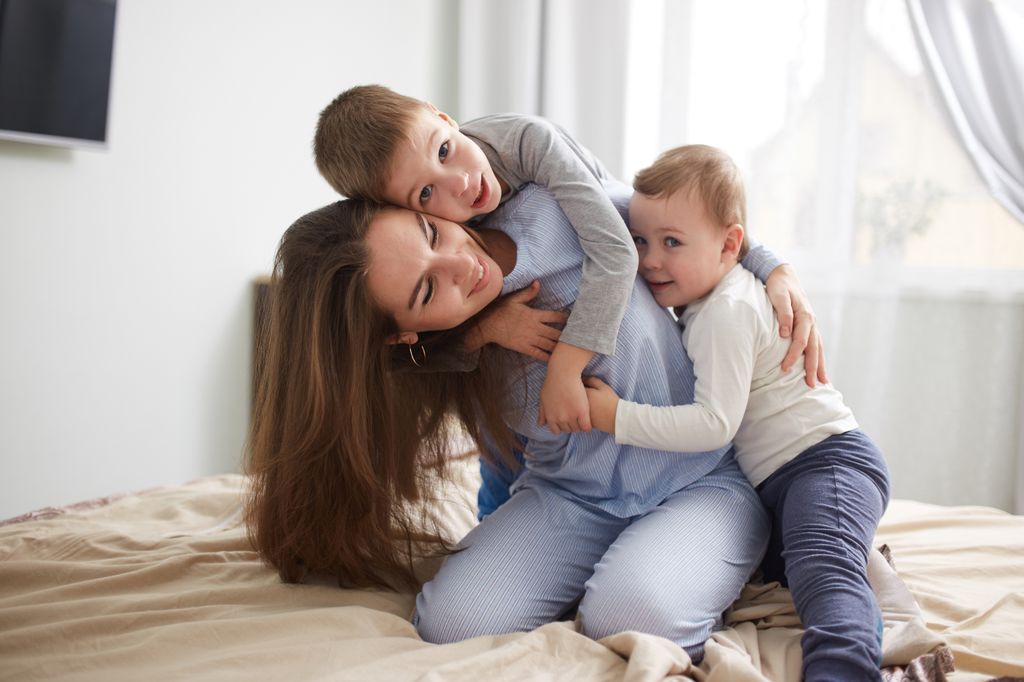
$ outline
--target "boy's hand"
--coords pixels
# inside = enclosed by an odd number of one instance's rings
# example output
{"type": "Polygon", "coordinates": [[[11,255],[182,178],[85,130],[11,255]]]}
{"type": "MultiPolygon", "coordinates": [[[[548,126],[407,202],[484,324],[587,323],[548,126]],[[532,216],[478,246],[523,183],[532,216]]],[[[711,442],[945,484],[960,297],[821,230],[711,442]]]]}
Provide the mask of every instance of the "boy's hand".
{"type": "Polygon", "coordinates": [[[582,370],[593,356],[592,352],[572,345],[560,342],[552,353],[548,366],[547,373],[540,394],[538,425],[547,425],[553,434],[591,430],[590,412],[585,389],[581,377],[582,370]]]}
{"type": "Polygon", "coordinates": [[[534,281],[530,286],[507,296],[482,318],[467,334],[467,346],[469,350],[475,350],[489,343],[494,343],[542,362],[547,362],[558,341],[561,332],[550,324],[564,324],[568,318],[568,313],[534,308],[528,305],[540,291],[539,281],[534,281]]]}
{"type": "Polygon", "coordinates": [[[824,384],[828,381],[824,358],[824,350],[819,331],[816,326],[814,313],[809,300],[792,268],[786,264],[776,267],[770,274],[766,283],[766,289],[778,319],[781,338],[791,338],[790,347],[781,365],[782,371],[787,371],[794,365],[800,354],[804,353],[805,382],[810,387],[815,387],[815,380],[824,384]]]}
{"type": "Polygon", "coordinates": [[[620,398],[610,386],[603,381],[595,377],[586,377],[583,382],[586,388],[586,392],[590,407],[590,416],[593,427],[601,431],[614,435],[617,409],[620,398]]]}

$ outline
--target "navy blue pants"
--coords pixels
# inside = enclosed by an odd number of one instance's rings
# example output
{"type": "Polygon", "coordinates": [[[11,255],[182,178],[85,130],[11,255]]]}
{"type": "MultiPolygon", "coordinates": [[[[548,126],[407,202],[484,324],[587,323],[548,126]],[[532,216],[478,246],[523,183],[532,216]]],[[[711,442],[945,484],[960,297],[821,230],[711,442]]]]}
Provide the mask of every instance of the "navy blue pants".
{"type": "Polygon", "coordinates": [[[866,575],[867,557],[872,548],[875,531],[889,500],[889,474],[882,453],[860,429],[831,437],[807,449],[771,475],[756,489],[773,520],[772,534],[762,567],[766,580],[778,580],[789,587],[805,631],[802,640],[804,681],[837,680],[849,681],[880,680],[881,643],[880,638],[881,614],[866,575]]]}
{"type": "MultiPolygon", "coordinates": [[[[510,495],[509,489],[521,473],[523,469],[513,470],[499,460],[492,463],[482,456],[479,460],[481,479],[481,486],[478,492],[478,520],[482,520],[509,499],[510,495]]],[[[514,458],[519,462],[521,468],[524,464],[524,452],[516,447],[513,451],[514,458]]],[[[524,439],[516,435],[521,447],[525,447],[524,439]]]]}

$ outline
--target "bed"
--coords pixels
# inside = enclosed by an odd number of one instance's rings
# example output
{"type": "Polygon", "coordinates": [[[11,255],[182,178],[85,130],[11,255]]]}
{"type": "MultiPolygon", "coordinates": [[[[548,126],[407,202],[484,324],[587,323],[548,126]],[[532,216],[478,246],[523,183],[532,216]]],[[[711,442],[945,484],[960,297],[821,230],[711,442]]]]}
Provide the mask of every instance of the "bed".
{"type": "MultiPolygon", "coordinates": [[[[578,633],[572,621],[552,623],[531,632],[479,638],[441,647],[422,642],[409,621],[414,595],[376,590],[345,590],[329,584],[286,585],[258,559],[247,540],[240,514],[246,479],[239,475],[222,475],[188,483],[27,514],[0,524],[0,680],[223,680],[625,680],[639,682],[668,679],[705,681],[798,680],[800,627],[785,589],[751,582],[727,616],[728,627],[713,636],[701,666],[693,666],[682,650],[660,637],[626,632],[595,642],[578,633]]],[[[943,507],[896,499],[883,519],[876,542],[888,548],[895,571],[880,552],[872,561],[872,579],[886,615],[886,679],[971,681],[1024,676],[1024,518],[983,507],[943,507]]],[[[430,509],[454,538],[474,525],[474,468],[468,459],[460,464],[458,482],[439,492],[430,509]]],[[[437,568],[437,559],[423,559],[417,568],[426,576],[437,568]]]]}

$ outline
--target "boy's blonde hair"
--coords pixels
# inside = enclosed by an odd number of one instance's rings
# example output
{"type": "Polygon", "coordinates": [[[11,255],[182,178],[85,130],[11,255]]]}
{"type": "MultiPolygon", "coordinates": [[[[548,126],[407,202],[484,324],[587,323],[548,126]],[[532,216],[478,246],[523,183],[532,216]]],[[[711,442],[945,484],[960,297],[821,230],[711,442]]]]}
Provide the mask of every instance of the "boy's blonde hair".
{"type": "Polygon", "coordinates": [[[315,163],[320,173],[335,190],[344,196],[383,202],[383,190],[391,170],[391,164],[396,148],[405,141],[419,107],[428,106],[423,101],[397,93],[381,85],[364,85],[351,88],[338,95],[320,114],[313,142],[315,163]]]}
{"type": "MultiPolygon", "coordinates": [[[[738,169],[730,157],[719,149],[705,145],[685,145],[668,150],[661,154],[652,165],[638,172],[633,181],[634,190],[651,198],[668,198],[679,191],[693,193],[701,200],[709,216],[723,228],[736,223],[746,227],[746,205],[744,184],[738,169]]],[[[749,249],[745,231],[738,258],[742,259],[749,249]]]]}

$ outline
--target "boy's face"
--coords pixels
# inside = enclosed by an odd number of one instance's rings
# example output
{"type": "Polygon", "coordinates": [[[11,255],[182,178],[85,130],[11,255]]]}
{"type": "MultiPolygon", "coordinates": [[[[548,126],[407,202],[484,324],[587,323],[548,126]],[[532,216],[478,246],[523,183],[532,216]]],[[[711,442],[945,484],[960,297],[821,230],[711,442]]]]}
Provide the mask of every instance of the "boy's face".
{"type": "Polygon", "coordinates": [[[430,105],[419,108],[408,133],[409,142],[397,148],[391,167],[391,172],[384,189],[384,196],[390,203],[417,211],[421,211],[456,222],[465,222],[474,217],[495,210],[500,200],[502,191],[498,180],[485,156],[478,145],[460,132],[457,123],[448,116],[430,105]]]}
{"type": "Polygon", "coordinates": [[[659,305],[666,307],[684,306],[707,295],[735,262],[735,258],[730,259],[725,249],[726,229],[716,224],[707,214],[701,200],[693,193],[682,189],[667,198],[654,198],[635,192],[629,206],[630,230],[639,254],[639,273],[647,283],[659,305]]]}

